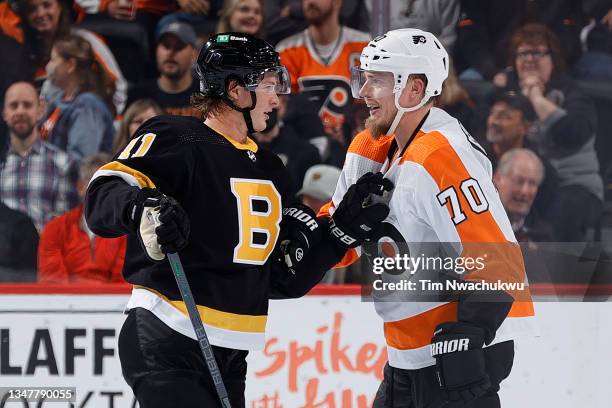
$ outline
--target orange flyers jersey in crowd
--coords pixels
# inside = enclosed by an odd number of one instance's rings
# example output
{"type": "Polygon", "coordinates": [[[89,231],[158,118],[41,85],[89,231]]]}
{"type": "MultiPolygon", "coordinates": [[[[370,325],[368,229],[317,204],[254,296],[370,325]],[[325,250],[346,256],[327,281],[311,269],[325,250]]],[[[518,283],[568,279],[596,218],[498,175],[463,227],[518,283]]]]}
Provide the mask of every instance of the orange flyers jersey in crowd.
{"type": "MultiPolygon", "coordinates": [[[[492,344],[528,335],[535,335],[534,309],[529,292],[522,255],[508,219],[492,180],[492,165],[480,147],[457,120],[439,108],[432,108],[419,129],[412,137],[404,151],[390,163],[389,151],[395,144],[393,136],[383,136],[375,140],[367,130],[357,135],[349,147],[345,164],[332,201],[322,212],[331,215],[350,185],[367,172],[383,172],[395,185],[389,201],[390,212],[381,229],[383,233],[375,238],[381,249],[390,242],[396,243],[395,248],[404,246],[412,258],[431,254],[432,248],[462,259],[481,257],[482,267],[471,266],[462,276],[465,281],[494,283],[500,281],[525,285],[523,290],[504,290],[515,298],[511,310],[497,331],[492,344]]],[[[417,369],[436,364],[430,353],[430,344],[436,326],[444,322],[457,320],[457,301],[445,301],[440,297],[425,300],[423,291],[401,298],[395,293],[377,291],[375,286],[373,296],[377,312],[383,319],[390,366],[404,369],[417,369]]],[[[424,289],[418,279],[424,276],[433,281],[441,275],[432,274],[424,268],[416,269],[404,275],[416,283],[418,289],[424,289]]],[[[354,261],[361,255],[362,248],[350,251],[343,261],[343,266],[354,261]]],[[[395,256],[383,250],[384,256],[395,256]]]]}
{"type": "Polygon", "coordinates": [[[21,19],[20,18],[11,7],[8,2],[2,2],[0,5],[0,31],[7,36],[11,37],[21,44],[24,40],[24,35],[22,30],[20,26],[21,19]]]}
{"type": "Polygon", "coordinates": [[[358,66],[360,53],[370,40],[369,34],[343,26],[336,42],[332,46],[333,50],[327,59],[319,54],[309,34],[307,29],[283,40],[275,47],[280,54],[281,62],[290,73],[293,92],[301,92],[309,94],[316,101],[320,104],[319,114],[324,122],[331,122],[342,124],[344,120],[344,113],[351,100],[350,79],[351,75],[350,70],[352,66],[358,66]]]}

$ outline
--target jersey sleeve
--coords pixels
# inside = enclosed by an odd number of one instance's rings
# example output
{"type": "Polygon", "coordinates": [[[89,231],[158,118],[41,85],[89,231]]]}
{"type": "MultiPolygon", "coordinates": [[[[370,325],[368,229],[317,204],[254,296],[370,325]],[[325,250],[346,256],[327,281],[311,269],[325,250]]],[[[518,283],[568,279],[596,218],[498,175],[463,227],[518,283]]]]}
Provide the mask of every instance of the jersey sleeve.
{"type": "Polygon", "coordinates": [[[111,238],[131,232],[131,226],[127,212],[130,202],[135,199],[139,188],[155,188],[181,202],[190,182],[191,168],[195,164],[188,146],[180,141],[181,133],[189,130],[167,117],[161,116],[147,121],[137,130],[136,135],[114,159],[97,170],[89,184],[85,200],[85,211],[87,222],[92,231],[101,236],[111,238]]]}
{"type": "Polygon", "coordinates": [[[190,130],[167,117],[161,116],[147,121],[137,130],[136,135],[118,155],[109,163],[103,166],[94,174],[91,184],[101,177],[115,176],[120,178],[130,185],[141,188],[146,187],[159,189],[165,194],[175,197],[182,191],[190,173],[189,168],[194,165],[188,146],[180,141],[180,136],[190,130]]]}

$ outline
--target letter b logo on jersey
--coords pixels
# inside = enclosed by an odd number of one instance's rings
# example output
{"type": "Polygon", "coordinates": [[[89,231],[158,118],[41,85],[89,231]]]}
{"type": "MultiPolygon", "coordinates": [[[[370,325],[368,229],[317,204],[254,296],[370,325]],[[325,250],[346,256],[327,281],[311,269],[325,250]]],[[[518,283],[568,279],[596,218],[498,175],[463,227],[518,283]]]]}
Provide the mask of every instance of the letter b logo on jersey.
{"type": "Polygon", "coordinates": [[[281,209],[281,197],[271,181],[263,180],[230,178],[231,190],[236,198],[238,210],[239,241],[234,250],[233,261],[240,264],[263,265],[273,250],[279,235],[282,214],[281,209]]]}

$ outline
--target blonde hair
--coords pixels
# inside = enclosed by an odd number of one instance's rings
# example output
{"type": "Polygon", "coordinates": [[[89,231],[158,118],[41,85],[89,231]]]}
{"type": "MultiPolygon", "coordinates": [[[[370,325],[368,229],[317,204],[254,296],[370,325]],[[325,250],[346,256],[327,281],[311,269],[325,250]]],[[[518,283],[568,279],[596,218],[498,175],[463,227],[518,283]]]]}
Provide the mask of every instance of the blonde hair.
{"type": "Polygon", "coordinates": [[[157,115],[162,115],[164,112],[154,100],[150,99],[139,99],[130,104],[124,113],[123,118],[116,133],[112,149],[113,153],[115,154],[122,150],[125,147],[132,136],[129,132],[129,126],[136,116],[148,109],[153,109],[157,115]]]}
{"type": "MultiPolygon", "coordinates": [[[[224,0],[222,10],[220,11],[219,20],[216,30],[217,33],[221,33],[225,32],[234,31],[230,26],[229,22],[232,15],[238,7],[244,0],[224,0]]],[[[260,37],[263,35],[263,31],[265,23],[264,8],[263,0],[257,0],[260,6],[261,13],[262,17],[261,25],[259,29],[254,35],[260,37]]]]}

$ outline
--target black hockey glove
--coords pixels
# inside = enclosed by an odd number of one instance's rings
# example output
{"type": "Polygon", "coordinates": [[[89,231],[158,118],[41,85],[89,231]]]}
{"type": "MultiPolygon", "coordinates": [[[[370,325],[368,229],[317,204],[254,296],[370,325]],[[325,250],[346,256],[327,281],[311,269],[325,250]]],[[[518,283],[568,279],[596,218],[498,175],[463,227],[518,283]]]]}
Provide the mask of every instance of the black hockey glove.
{"type": "Polygon", "coordinates": [[[437,326],[431,344],[431,354],[436,360],[436,367],[439,384],[446,395],[448,403],[445,407],[452,408],[464,407],[472,401],[484,395],[491,385],[489,377],[485,370],[485,362],[483,349],[485,330],[471,324],[460,322],[447,322],[437,326]]]}
{"type": "Polygon", "coordinates": [[[160,261],[166,258],[164,254],[178,251],[186,246],[190,230],[190,223],[187,215],[176,199],[163,195],[158,189],[142,188],[130,206],[129,214],[130,218],[148,257],[155,261],[160,261]]]}
{"type": "Polygon", "coordinates": [[[334,213],[329,224],[330,233],[340,247],[347,249],[357,247],[372,234],[374,228],[378,226],[387,216],[389,212],[389,206],[383,202],[377,202],[393,189],[393,183],[389,180],[384,178],[382,173],[374,174],[370,172],[363,175],[354,185],[350,186],[334,213]]]}
{"type": "Polygon", "coordinates": [[[301,204],[297,204],[283,209],[283,217],[281,223],[281,233],[280,250],[282,259],[292,273],[295,273],[294,267],[301,261],[308,251],[318,243],[321,239],[321,228],[318,223],[314,211],[310,208],[301,204]]]}

